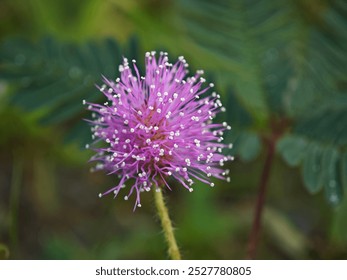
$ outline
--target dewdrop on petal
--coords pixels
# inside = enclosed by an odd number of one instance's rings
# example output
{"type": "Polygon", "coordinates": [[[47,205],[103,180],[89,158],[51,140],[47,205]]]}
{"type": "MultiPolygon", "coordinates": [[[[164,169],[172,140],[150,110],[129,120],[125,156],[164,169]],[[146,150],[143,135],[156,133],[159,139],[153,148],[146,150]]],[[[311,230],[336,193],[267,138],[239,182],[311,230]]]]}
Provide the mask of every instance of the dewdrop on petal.
{"type": "Polygon", "coordinates": [[[217,124],[211,123],[217,113],[224,111],[218,93],[208,94],[209,89],[215,84],[204,85],[206,80],[202,77],[203,71],[199,70],[192,76],[188,75],[187,64],[184,57],[179,57],[178,61],[173,64],[169,63],[167,53],[161,53],[157,59],[154,52],[146,52],[145,57],[146,74],[141,77],[134,59],[130,64],[128,59],[124,58],[122,63],[119,67],[120,77],[113,81],[103,76],[103,85],[97,88],[105,95],[107,100],[102,104],[96,104],[82,101],[92,113],[91,127],[93,142],[89,147],[97,153],[90,159],[97,162],[96,170],[103,170],[110,174],[118,175],[120,181],[113,187],[98,196],[102,197],[112,192],[116,197],[120,191],[125,192],[124,199],[128,200],[131,196],[135,196],[135,207],[141,207],[140,198],[140,193],[154,188],[157,192],[164,187],[172,190],[167,179],[172,178],[189,191],[194,191],[191,187],[193,180],[199,180],[214,188],[212,177],[220,179],[229,180],[221,166],[232,158],[221,153],[223,148],[232,147],[223,143],[223,131],[231,129],[227,123],[217,124]],[[126,182],[131,179],[132,183],[124,187],[126,182]]]}

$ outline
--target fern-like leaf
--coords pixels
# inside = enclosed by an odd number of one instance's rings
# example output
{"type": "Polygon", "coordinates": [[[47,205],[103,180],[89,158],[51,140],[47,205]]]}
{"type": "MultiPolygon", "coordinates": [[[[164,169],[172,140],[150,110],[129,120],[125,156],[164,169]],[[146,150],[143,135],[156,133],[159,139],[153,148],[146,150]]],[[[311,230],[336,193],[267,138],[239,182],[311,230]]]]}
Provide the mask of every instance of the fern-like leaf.
{"type": "MultiPolygon", "coordinates": [[[[234,94],[226,96],[229,104],[237,101],[252,117],[255,122],[244,121],[245,131],[237,131],[239,142],[236,146],[246,156],[241,158],[248,159],[247,150],[251,156],[260,144],[255,137],[259,137],[271,127],[272,120],[284,118],[292,125],[286,128],[292,132],[287,134],[278,142],[278,151],[290,166],[302,166],[303,183],[312,194],[324,188],[328,200],[335,205],[342,199],[343,186],[347,187],[344,173],[344,155],[347,142],[347,108],[345,99],[347,63],[347,6],[344,0],[310,2],[306,1],[235,0],[237,1],[180,0],[176,6],[179,10],[183,24],[180,29],[190,36],[204,50],[217,60],[224,61],[225,66],[220,72],[227,84],[232,84],[235,88],[234,94]],[[256,148],[252,149],[250,143],[256,148]]],[[[235,118],[230,120],[232,124],[235,118]]]]}
{"type": "MultiPolygon", "coordinates": [[[[96,101],[102,97],[95,88],[95,84],[99,83],[102,75],[112,78],[116,76],[116,70],[121,61],[123,49],[118,42],[112,39],[107,39],[97,42],[92,41],[82,44],[58,42],[51,37],[47,37],[38,42],[32,42],[21,39],[13,39],[5,41],[0,48],[0,77],[10,83],[14,88],[10,101],[28,111],[40,109],[42,112],[40,121],[45,124],[53,124],[68,123],[70,129],[67,138],[72,139],[78,137],[83,137],[82,141],[89,141],[85,138],[88,133],[88,126],[81,120],[86,114],[81,100],[96,101]]],[[[138,58],[137,43],[135,39],[131,39],[125,51],[134,59],[138,58]]]]}

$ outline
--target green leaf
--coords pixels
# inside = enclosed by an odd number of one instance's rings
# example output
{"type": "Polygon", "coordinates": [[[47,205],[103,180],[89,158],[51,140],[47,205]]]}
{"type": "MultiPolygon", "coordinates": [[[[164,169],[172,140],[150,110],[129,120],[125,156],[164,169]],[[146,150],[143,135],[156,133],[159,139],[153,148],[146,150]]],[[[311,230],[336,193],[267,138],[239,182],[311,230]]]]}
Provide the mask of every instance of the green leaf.
{"type": "Polygon", "coordinates": [[[323,188],[327,199],[332,205],[336,205],[341,202],[343,195],[343,188],[346,188],[346,173],[344,153],[347,142],[347,99],[345,95],[336,93],[334,96],[327,98],[325,102],[318,102],[314,108],[313,112],[309,111],[304,115],[297,119],[293,129],[292,134],[287,135],[280,139],[277,147],[279,152],[287,163],[291,166],[299,166],[303,157],[302,171],[305,187],[312,193],[316,193],[323,188]]]}
{"type": "Polygon", "coordinates": [[[258,124],[269,119],[270,112],[294,118],[304,115],[318,100],[322,102],[335,94],[340,88],[341,82],[346,83],[347,59],[347,38],[344,26],[347,26],[347,12],[344,1],[321,1],[317,3],[309,1],[291,1],[281,0],[277,1],[265,0],[261,1],[251,0],[222,1],[194,0],[189,1],[179,0],[175,6],[182,24],[177,26],[196,42],[197,49],[202,49],[213,58],[214,64],[225,84],[232,84],[236,89],[236,94],[246,110],[250,112],[258,124]]]}
{"type": "Polygon", "coordinates": [[[337,150],[331,147],[326,147],[323,154],[322,161],[322,174],[324,185],[325,194],[328,201],[333,205],[337,205],[341,201],[343,193],[341,183],[338,172],[339,154],[337,150]]]}
{"type": "Polygon", "coordinates": [[[310,143],[307,149],[303,164],[303,171],[302,169],[303,174],[304,184],[307,189],[310,193],[314,194],[318,192],[322,189],[323,185],[322,160],[323,155],[323,151],[321,147],[314,143],[310,143]]]}
{"type": "Polygon", "coordinates": [[[68,85],[70,78],[65,76],[58,80],[53,82],[42,88],[35,88],[31,87],[23,90],[18,91],[17,94],[12,96],[11,101],[16,104],[29,111],[35,110],[44,106],[51,106],[62,100],[67,99],[70,95],[69,87],[68,85]],[[47,94],[48,91],[51,94],[47,94]]]}
{"type": "Polygon", "coordinates": [[[314,143],[310,143],[306,151],[302,151],[305,155],[303,166],[303,173],[304,183],[309,192],[313,194],[318,192],[324,187],[325,195],[327,199],[332,205],[336,205],[341,202],[343,195],[342,185],[343,183],[340,174],[341,163],[339,159],[339,151],[335,148],[331,146],[322,147],[314,143]]]}
{"type": "MultiPolygon", "coordinates": [[[[121,53],[124,53],[123,47],[114,39],[108,38],[98,41],[89,41],[83,44],[59,42],[51,37],[46,37],[37,42],[32,42],[21,39],[9,39],[0,45],[0,77],[13,85],[15,89],[10,99],[12,103],[28,111],[43,109],[43,113],[40,120],[42,124],[59,124],[67,122],[69,126],[78,131],[78,133],[70,132],[69,139],[74,135],[79,136],[86,135],[80,131],[87,128],[83,124],[80,129],[80,118],[87,118],[87,113],[81,102],[85,99],[90,102],[97,102],[105,97],[95,88],[95,84],[101,83],[101,75],[111,78],[116,77],[116,70],[122,59],[121,53]]],[[[130,42],[131,46],[131,55],[135,60],[138,56],[138,42],[136,38],[132,38],[130,42]]]]}
{"type": "Polygon", "coordinates": [[[313,114],[308,114],[304,117],[298,120],[294,128],[294,133],[296,134],[303,135],[312,140],[319,141],[323,143],[330,144],[334,144],[338,146],[342,146],[347,144],[347,104],[346,100],[341,100],[341,98],[337,97],[337,102],[346,101],[338,106],[333,104],[326,105],[322,108],[316,107],[317,108],[313,114]]]}
{"type": "MultiPolygon", "coordinates": [[[[271,131],[278,120],[289,125],[283,128],[287,133],[277,142],[277,150],[288,165],[302,168],[305,186],[310,192],[314,193],[327,188],[331,175],[323,177],[323,166],[328,162],[323,155],[326,148],[330,147],[336,151],[339,158],[347,143],[347,108],[346,104],[347,40],[346,30],[347,22],[347,8],[344,0],[323,1],[305,1],[237,0],[233,1],[179,0],[172,6],[178,19],[176,28],[188,37],[187,50],[194,59],[195,53],[204,54],[205,67],[212,69],[215,75],[227,90],[225,96],[229,123],[234,127],[227,140],[235,141],[235,152],[244,160],[250,160],[256,156],[261,136],[271,131]],[[231,84],[234,91],[229,90],[231,84]]],[[[339,159],[334,170],[341,170],[341,164],[339,159]]]]}
{"type": "Polygon", "coordinates": [[[286,135],[279,140],[277,144],[277,150],[282,156],[286,163],[291,166],[294,167],[299,165],[303,159],[308,145],[307,141],[303,138],[297,136],[291,135],[286,135]]]}
{"type": "Polygon", "coordinates": [[[264,16],[269,14],[268,9],[258,9],[257,1],[251,4],[241,1],[215,1],[211,2],[206,0],[200,1],[197,0],[187,1],[180,0],[176,6],[179,10],[182,27],[199,45],[207,50],[215,60],[223,61],[225,69],[219,71],[218,76],[222,77],[227,85],[233,84],[236,90],[237,97],[258,124],[262,124],[268,117],[269,112],[266,102],[266,96],[263,84],[261,72],[261,59],[260,54],[263,49],[263,45],[258,42],[259,36],[263,32],[253,27],[260,22],[255,23],[255,18],[265,24],[264,16]],[[259,15],[255,16],[254,11],[258,11],[259,15]]]}

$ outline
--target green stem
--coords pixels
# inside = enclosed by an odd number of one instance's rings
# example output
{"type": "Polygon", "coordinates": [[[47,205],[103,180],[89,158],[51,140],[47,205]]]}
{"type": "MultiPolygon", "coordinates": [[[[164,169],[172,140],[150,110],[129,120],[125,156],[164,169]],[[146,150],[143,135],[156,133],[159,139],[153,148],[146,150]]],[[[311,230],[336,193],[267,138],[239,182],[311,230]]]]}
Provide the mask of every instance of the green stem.
{"type": "Polygon", "coordinates": [[[158,190],[154,190],[154,195],[156,207],[159,215],[164,233],[168,246],[168,252],[171,259],[175,260],[179,260],[182,258],[181,257],[173,231],[173,229],[171,221],[169,217],[168,210],[165,204],[162,192],[161,190],[157,191],[158,190]]]}

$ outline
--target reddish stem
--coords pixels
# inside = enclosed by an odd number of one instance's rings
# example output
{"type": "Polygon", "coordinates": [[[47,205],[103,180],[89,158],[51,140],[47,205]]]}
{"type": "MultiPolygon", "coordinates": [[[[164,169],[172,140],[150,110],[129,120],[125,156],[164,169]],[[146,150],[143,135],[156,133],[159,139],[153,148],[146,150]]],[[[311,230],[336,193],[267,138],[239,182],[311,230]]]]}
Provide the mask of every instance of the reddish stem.
{"type": "Polygon", "coordinates": [[[256,251],[258,243],[260,230],[261,226],[261,219],[264,206],[266,191],[270,175],[273,160],[275,151],[275,147],[276,137],[272,137],[266,141],[267,147],[267,153],[265,162],[259,183],[259,187],[257,201],[255,209],[252,230],[249,239],[247,253],[247,259],[254,259],[256,255],[256,251]]]}

